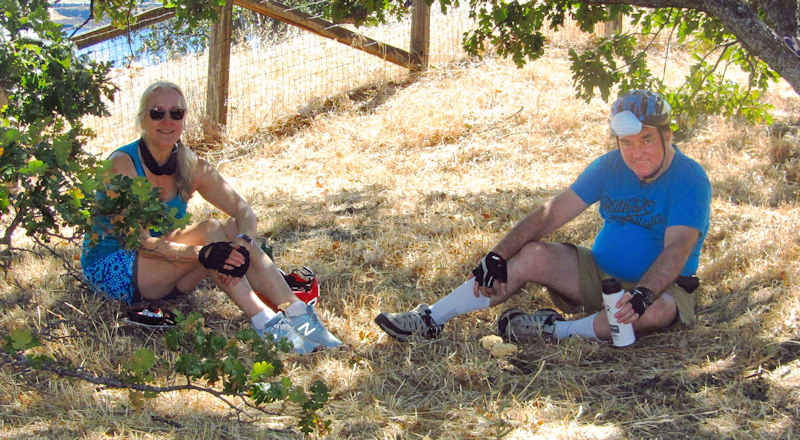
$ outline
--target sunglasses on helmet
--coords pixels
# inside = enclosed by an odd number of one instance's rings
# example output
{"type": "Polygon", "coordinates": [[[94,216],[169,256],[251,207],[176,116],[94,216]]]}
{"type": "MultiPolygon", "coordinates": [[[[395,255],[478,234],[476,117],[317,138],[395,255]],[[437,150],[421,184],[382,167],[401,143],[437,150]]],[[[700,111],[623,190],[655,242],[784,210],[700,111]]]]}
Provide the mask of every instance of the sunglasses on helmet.
{"type": "Polygon", "coordinates": [[[149,116],[151,120],[155,121],[159,121],[163,119],[168,112],[169,116],[172,120],[178,121],[182,120],[185,116],[186,110],[182,108],[175,108],[168,110],[170,111],[163,110],[157,107],[155,107],[149,110],[149,116]]]}

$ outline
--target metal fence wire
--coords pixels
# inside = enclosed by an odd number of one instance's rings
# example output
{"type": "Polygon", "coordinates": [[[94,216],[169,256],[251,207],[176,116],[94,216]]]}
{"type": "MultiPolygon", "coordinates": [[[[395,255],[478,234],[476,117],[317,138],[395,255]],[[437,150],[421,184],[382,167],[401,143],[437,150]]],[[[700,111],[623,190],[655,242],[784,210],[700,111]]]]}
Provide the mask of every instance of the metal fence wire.
{"type": "MultiPolygon", "coordinates": [[[[408,75],[409,70],[348,46],[241,8],[234,7],[234,43],[231,48],[227,124],[224,137],[236,139],[288,116],[296,114],[306,106],[366,86],[401,80],[408,75]]],[[[88,151],[103,154],[138,136],[134,121],[140,95],[149,84],[158,80],[172,81],[183,89],[189,110],[186,127],[186,139],[200,139],[202,132],[208,75],[208,49],[205,38],[176,34],[171,31],[171,23],[165,21],[86,48],[80,51],[95,60],[111,62],[113,66],[110,79],[118,88],[113,101],[107,103],[110,115],[106,117],[87,117],[83,122],[97,134],[87,145],[88,151]]],[[[432,8],[430,20],[430,65],[441,64],[466,57],[461,44],[462,35],[474,25],[465,8],[452,10],[445,16],[436,8],[432,8]]],[[[410,50],[410,18],[374,27],[342,25],[354,32],[396,47],[410,50]]],[[[321,2],[312,1],[295,6],[305,12],[314,11],[321,2]]]]}

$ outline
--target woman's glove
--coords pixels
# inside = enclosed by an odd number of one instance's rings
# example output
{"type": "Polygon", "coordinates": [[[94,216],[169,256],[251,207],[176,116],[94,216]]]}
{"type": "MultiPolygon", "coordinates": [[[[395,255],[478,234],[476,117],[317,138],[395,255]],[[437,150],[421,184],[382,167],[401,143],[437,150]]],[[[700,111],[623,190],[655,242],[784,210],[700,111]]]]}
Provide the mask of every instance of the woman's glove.
{"type": "Polygon", "coordinates": [[[237,278],[241,278],[246,274],[249,267],[249,253],[245,247],[241,246],[234,248],[230,242],[214,242],[203,247],[198,255],[198,259],[205,268],[215,270],[223,274],[232,276],[237,278]],[[244,263],[236,267],[229,269],[225,268],[227,259],[234,249],[244,256],[244,263]]]}

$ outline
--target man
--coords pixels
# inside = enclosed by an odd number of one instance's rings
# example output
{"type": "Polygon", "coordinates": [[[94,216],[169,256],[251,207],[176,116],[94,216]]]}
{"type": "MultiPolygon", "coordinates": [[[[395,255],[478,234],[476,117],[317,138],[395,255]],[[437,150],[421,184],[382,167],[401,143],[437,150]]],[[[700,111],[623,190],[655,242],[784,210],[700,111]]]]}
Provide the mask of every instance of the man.
{"type": "Polygon", "coordinates": [[[596,159],[582,172],[571,186],[536,209],[515,226],[480,262],[470,279],[431,306],[423,304],[406,313],[380,313],[374,321],[389,335],[403,342],[413,335],[436,338],[448,320],[458,315],[500,304],[519,291],[527,281],[547,286],[556,306],[573,314],[582,309],[591,314],[581,319],[566,322],[556,310],[544,309],[528,314],[516,309],[507,310],[499,317],[498,328],[502,337],[515,341],[543,336],[559,340],[574,335],[603,340],[611,338],[608,320],[602,309],[601,283],[604,278],[616,277],[627,291],[617,304],[619,310],[615,316],[620,323],[632,323],[638,335],[669,326],[678,319],[689,327],[695,323],[693,291],[699,284],[695,275],[702,244],[708,229],[711,189],[707,175],[701,167],[671,143],[673,134],[669,126],[671,108],[662,96],[649,91],[635,90],[622,95],[612,106],[610,124],[612,135],[616,137],[618,148],[596,159]],[[596,201],[600,203],[600,213],[604,222],[591,250],[570,244],[539,241],[570,221],[596,201]]]}

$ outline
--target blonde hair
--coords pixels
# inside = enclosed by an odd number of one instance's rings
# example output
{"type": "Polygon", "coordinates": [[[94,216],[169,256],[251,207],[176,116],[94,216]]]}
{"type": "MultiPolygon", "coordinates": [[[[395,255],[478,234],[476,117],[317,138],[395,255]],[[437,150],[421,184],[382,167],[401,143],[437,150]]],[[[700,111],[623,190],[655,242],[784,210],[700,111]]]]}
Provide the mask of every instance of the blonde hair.
{"type": "MultiPolygon", "coordinates": [[[[176,183],[179,194],[184,201],[188,201],[194,191],[192,185],[192,181],[197,163],[197,156],[191,149],[187,147],[179,140],[177,144],[177,160],[178,164],[176,176],[176,183]]],[[[171,82],[165,81],[158,81],[148,86],[142,94],[139,103],[139,107],[136,118],[136,125],[143,137],[143,120],[149,109],[147,107],[150,97],[157,92],[163,90],[171,90],[177,93],[183,102],[183,106],[187,107],[185,97],[180,87],[171,82]]]]}

